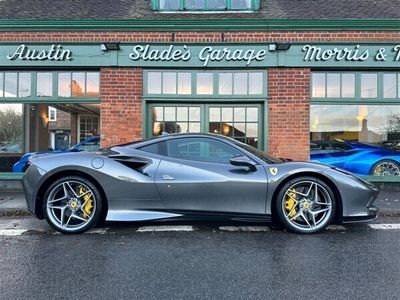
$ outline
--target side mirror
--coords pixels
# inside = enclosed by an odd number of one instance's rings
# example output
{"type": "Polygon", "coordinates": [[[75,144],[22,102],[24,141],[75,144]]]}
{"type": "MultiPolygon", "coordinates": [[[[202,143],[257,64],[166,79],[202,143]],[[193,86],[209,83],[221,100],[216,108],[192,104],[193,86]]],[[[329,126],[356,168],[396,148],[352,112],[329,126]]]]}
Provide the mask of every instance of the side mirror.
{"type": "Polygon", "coordinates": [[[257,164],[246,156],[237,156],[230,159],[230,163],[235,166],[248,167],[249,169],[249,171],[253,172],[257,170],[256,167],[257,164]]]}

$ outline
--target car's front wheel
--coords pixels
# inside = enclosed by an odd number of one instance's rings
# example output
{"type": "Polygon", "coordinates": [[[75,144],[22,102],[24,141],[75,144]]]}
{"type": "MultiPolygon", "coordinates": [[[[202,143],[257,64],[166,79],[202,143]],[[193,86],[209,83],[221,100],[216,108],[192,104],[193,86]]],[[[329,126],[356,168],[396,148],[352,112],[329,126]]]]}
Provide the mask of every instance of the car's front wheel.
{"type": "Polygon", "coordinates": [[[313,177],[298,177],[289,181],[283,186],[278,195],[276,208],[279,219],[284,226],[290,231],[300,233],[314,233],[325,229],[331,222],[334,216],[336,205],[336,201],[333,193],[331,189],[325,182],[313,177]]]}
{"type": "Polygon", "coordinates": [[[74,176],[67,176],[59,179],[49,186],[45,194],[43,205],[44,214],[49,224],[55,229],[63,233],[81,233],[93,227],[98,221],[101,215],[102,203],[101,195],[95,185],[90,181],[82,177],[74,176]]]}

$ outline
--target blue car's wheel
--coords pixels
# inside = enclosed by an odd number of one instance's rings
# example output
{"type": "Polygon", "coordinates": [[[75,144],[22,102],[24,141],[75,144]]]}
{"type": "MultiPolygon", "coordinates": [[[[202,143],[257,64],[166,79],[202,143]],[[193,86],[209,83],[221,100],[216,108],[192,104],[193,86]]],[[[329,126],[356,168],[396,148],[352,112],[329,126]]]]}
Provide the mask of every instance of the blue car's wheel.
{"type": "Polygon", "coordinates": [[[378,176],[399,176],[400,174],[400,167],[395,161],[389,160],[381,160],[376,163],[373,167],[371,173],[371,175],[378,176]]]}

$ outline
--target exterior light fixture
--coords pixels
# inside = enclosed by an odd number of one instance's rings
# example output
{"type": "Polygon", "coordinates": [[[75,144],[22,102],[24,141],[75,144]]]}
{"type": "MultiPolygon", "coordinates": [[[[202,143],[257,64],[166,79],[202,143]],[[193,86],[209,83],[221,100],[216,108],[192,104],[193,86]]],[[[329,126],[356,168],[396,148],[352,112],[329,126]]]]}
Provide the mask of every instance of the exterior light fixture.
{"type": "Polygon", "coordinates": [[[291,44],[289,43],[276,43],[272,44],[269,44],[269,46],[268,50],[272,52],[273,51],[287,51],[291,46],[291,44]]]}
{"type": "Polygon", "coordinates": [[[100,47],[101,50],[105,52],[108,51],[116,51],[120,50],[120,47],[118,42],[110,42],[106,43],[102,43],[100,47]]]}

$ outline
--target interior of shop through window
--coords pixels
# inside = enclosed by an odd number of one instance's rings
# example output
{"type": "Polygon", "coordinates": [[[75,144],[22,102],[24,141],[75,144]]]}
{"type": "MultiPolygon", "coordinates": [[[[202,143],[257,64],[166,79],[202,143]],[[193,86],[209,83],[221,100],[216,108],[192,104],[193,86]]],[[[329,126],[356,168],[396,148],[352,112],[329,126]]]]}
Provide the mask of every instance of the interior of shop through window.
{"type": "Polygon", "coordinates": [[[346,169],[360,175],[383,175],[388,176],[392,175],[399,176],[400,172],[400,78],[399,73],[373,72],[337,72],[333,73],[315,72],[312,77],[312,101],[310,117],[310,156],[311,160],[329,164],[346,169]]]}
{"type": "Polygon", "coordinates": [[[0,101],[0,172],[22,172],[26,170],[27,164],[22,162],[24,154],[31,153],[30,157],[48,153],[56,154],[66,151],[93,151],[99,149],[100,140],[99,136],[100,120],[100,104],[93,100],[99,97],[99,77],[97,72],[14,72],[9,75],[10,72],[1,73],[1,82],[5,88],[0,91],[0,96],[4,99],[0,101]],[[86,102],[85,98],[91,100],[86,102]]]}

